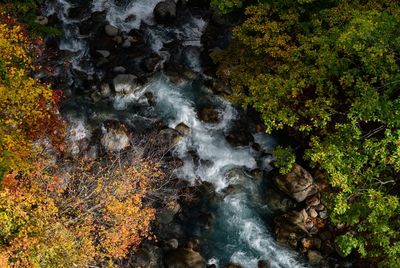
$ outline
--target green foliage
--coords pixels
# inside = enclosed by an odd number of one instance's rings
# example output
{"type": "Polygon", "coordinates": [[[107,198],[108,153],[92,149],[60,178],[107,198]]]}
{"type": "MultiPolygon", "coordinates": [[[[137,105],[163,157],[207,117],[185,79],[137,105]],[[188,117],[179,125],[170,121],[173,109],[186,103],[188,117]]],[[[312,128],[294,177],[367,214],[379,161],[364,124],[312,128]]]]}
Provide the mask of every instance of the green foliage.
{"type": "Polygon", "coordinates": [[[287,147],[277,146],[275,150],[273,151],[273,155],[276,159],[277,160],[273,164],[279,169],[279,173],[282,174],[286,174],[290,172],[291,171],[296,160],[296,157],[292,148],[291,147],[287,147]]]}
{"type": "Polygon", "coordinates": [[[235,8],[241,7],[244,1],[245,0],[222,0],[224,1],[216,0],[211,0],[211,5],[217,8],[222,14],[226,14],[230,12],[235,8]]]}
{"type": "MultiPolygon", "coordinates": [[[[371,257],[382,261],[382,265],[397,262],[399,254],[400,233],[397,227],[399,223],[399,192],[394,189],[400,174],[400,99],[399,95],[400,79],[400,7],[397,1],[349,0],[326,1],[322,2],[300,1],[267,1],[245,8],[246,21],[234,29],[234,40],[226,51],[211,55],[219,65],[218,74],[232,86],[234,92],[232,99],[254,107],[261,113],[268,133],[280,129],[289,130],[309,144],[305,157],[315,167],[324,171],[335,192],[329,195],[331,219],[334,224],[344,224],[346,232],[336,240],[344,256],[356,250],[364,257],[371,257]]],[[[280,147],[277,154],[286,155],[280,147]]]]}
{"type": "Polygon", "coordinates": [[[31,33],[37,34],[41,36],[58,36],[62,33],[56,28],[38,24],[35,20],[38,15],[39,8],[43,1],[44,0],[0,0],[0,13],[3,12],[13,17],[18,19],[18,21],[22,22],[29,26],[31,33]]]}

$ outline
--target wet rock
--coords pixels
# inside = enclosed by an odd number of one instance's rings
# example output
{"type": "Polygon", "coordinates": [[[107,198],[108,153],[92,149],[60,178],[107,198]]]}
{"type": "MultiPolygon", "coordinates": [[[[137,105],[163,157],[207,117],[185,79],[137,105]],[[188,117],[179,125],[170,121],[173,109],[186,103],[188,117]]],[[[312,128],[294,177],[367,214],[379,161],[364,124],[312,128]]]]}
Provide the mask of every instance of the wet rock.
{"type": "Polygon", "coordinates": [[[170,249],[177,249],[179,245],[179,243],[177,239],[171,239],[167,241],[166,240],[165,245],[170,249]]]}
{"type": "Polygon", "coordinates": [[[108,152],[115,152],[120,151],[127,148],[130,144],[128,135],[127,135],[125,130],[122,126],[118,128],[112,128],[108,129],[101,139],[101,144],[105,147],[108,152]]]}
{"type": "Polygon", "coordinates": [[[100,55],[105,58],[108,58],[109,57],[111,53],[107,50],[96,50],[96,52],[100,55]]]}
{"type": "Polygon", "coordinates": [[[319,217],[318,216],[318,214],[315,209],[311,208],[310,210],[309,208],[308,215],[313,218],[319,217]]]}
{"type": "Polygon", "coordinates": [[[219,119],[219,114],[217,110],[210,106],[206,106],[201,108],[197,115],[198,115],[199,119],[207,123],[218,123],[219,119]]]}
{"type": "Polygon", "coordinates": [[[190,240],[189,240],[185,246],[186,249],[192,249],[193,251],[200,252],[200,241],[197,239],[192,239],[190,240]]]}
{"type": "Polygon", "coordinates": [[[286,212],[296,207],[296,206],[295,202],[285,196],[285,195],[273,190],[274,189],[268,189],[266,193],[266,202],[268,206],[272,211],[277,212],[286,212]]]}
{"type": "Polygon", "coordinates": [[[318,251],[314,250],[309,250],[307,253],[307,258],[310,264],[313,265],[317,265],[321,263],[324,259],[323,257],[318,251]]]}
{"type": "Polygon", "coordinates": [[[320,199],[316,196],[310,196],[312,197],[308,197],[306,201],[307,206],[310,207],[318,206],[320,203],[320,199]]]}
{"type": "Polygon", "coordinates": [[[163,256],[162,251],[158,246],[145,244],[132,256],[129,259],[129,263],[130,263],[129,267],[142,268],[155,268],[162,267],[162,260],[163,256]]]}
{"type": "Polygon", "coordinates": [[[227,141],[231,144],[235,146],[246,146],[250,144],[254,139],[252,135],[249,132],[242,128],[233,128],[231,132],[226,136],[227,141]]]}
{"type": "Polygon", "coordinates": [[[111,37],[113,37],[117,36],[119,32],[118,28],[115,27],[111,25],[106,25],[104,29],[106,34],[111,37]]]}
{"type": "Polygon", "coordinates": [[[205,268],[206,266],[206,262],[204,258],[197,252],[196,252],[191,249],[175,249],[177,250],[172,250],[166,253],[165,260],[165,264],[167,268],[184,268],[188,267],[193,268],[205,268]]]}
{"type": "Polygon", "coordinates": [[[124,42],[123,40],[122,46],[123,48],[127,48],[131,47],[132,44],[131,43],[129,40],[125,40],[124,42]]]}
{"type": "Polygon", "coordinates": [[[122,66],[117,66],[113,68],[113,72],[116,73],[124,74],[126,72],[126,68],[122,66]]]}
{"type": "Polygon", "coordinates": [[[165,24],[169,24],[173,22],[176,18],[176,5],[175,1],[171,0],[167,0],[159,3],[158,3],[154,9],[153,13],[156,21],[159,23],[165,24]]]}
{"type": "Polygon", "coordinates": [[[134,92],[138,87],[138,83],[137,78],[135,75],[129,74],[118,74],[113,80],[114,89],[117,94],[129,94],[134,92]]]}
{"type": "Polygon", "coordinates": [[[37,16],[34,22],[44,26],[45,24],[46,26],[49,22],[48,18],[44,16],[37,16]]]}
{"type": "Polygon", "coordinates": [[[159,136],[160,145],[170,148],[176,145],[183,137],[181,134],[181,133],[174,129],[168,128],[169,129],[164,129],[160,131],[158,136],[159,136]]]}
{"type": "Polygon", "coordinates": [[[156,68],[160,65],[161,59],[162,58],[158,55],[155,54],[148,57],[144,58],[142,62],[141,61],[141,66],[145,72],[150,73],[152,73],[158,69],[156,68]]]}
{"type": "Polygon", "coordinates": [[[327,219],[328,218],[328,214],[326,210],[325,210],[318,212],[320,218],[323,219],[327,219]]]}
{"type": "Polygon", "coordinates": [[[314,182],[313,178],[310,173],[299,165],[295,164],[292,170],[288,174],[284,175],[279,175],[274,177],[274,181],[278,188],[287,194],[298,202],[302,202],[309,196],[314,194],[318,192],[318,186],[314,182]]]}
{"type": "Polygon", "coordinates": [[[241,268],[241,265],[232,263],[225,265],[224,268],[241,268]]]}
{"type": "Polygon", "coordinates": [[[145,92],[144,95],[146,98],[149,105],[154,105],[155,103],[154,96],[152,92],[145,92]]]}
{"type": "Polygon", "coordinates": [[[171,201],[163,208],[157,213],[157,221],[161,224],[167,224],[172,222],[176,214],[180,212],[181,208],[180,204],[177,201],[173,200],[175,201],[171,201]]]}
{"type": "Polygon", "coordinates": [[[275,227],[275,233],[277,242],[283,245],[292,247],[292,248],[296,249],[299,241],[303,238],[309,235],[305,225],[305,221],[303,213],[295,211],[292,211],[277,217],[274,219],[275,227]]]}
{"type": "Polygon", "coordinates": [[[188,135],[191,131],[190,127],[189,127],[185,124],[181,122],[182,123],[180,123],[175,127],[175,131],[176,129],[180,134],[184,136],[188,135]]]}
{"type": "Polygon", "coordinates": [[[259,260],[257,264],[257,268],[269,268],[270,266],[268,262],[263,260],[259,260]]]}
{"type": "Polygon", "coordinates": [[[100,90],[100,94],[104,97],[109,97],[111,94],[111,89],[108,83],[103,83],[102,85],[101,83],[100,90]]]}

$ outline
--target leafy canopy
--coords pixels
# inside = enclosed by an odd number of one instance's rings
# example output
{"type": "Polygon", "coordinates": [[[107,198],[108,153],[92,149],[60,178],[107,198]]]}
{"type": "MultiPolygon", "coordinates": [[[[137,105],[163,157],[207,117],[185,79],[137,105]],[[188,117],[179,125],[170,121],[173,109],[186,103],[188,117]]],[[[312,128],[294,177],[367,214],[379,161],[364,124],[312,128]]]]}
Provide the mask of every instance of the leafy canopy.
{"type": "MultiPolygon", "coordinates": [[[[400,233],[397,227],[400,209],[397,186],[400,172],[400,60],[400,7],[397,1],[347,0],[311,1],[261,1],[245,9],[245,22],[233,29],[234,39],[229,48],[221,53],[216,52],[212,56],[219,65],[218,74],[232,86],[234,93],[232,99],[257,109],[261,114],[268,132],[282,129],[289,130],[308,144],[305,157],[314,167],[324,171],[332,186],[332,192],[328,197],[332,223],[345,225],[337,241],[339,247],[346,256],[355,249],[364,257],[374,257],[384,265],[399,263],[400,249],[400,233]]],[[[279,149],[276,153],[287,158],[287,153],[279,149]]],[[[282,168],[285,159],[277,162],[282,168]]]]}

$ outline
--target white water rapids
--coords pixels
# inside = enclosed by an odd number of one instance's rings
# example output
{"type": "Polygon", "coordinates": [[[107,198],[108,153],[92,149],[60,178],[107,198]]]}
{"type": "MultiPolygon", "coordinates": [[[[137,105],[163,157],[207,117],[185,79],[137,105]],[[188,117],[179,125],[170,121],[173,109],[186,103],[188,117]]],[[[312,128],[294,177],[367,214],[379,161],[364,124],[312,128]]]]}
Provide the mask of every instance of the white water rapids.
{"type": "MultiPolygon", "coordinates": [[[[249,146],[235,147],[227,142],[225,137],[238,113],[230,103],[218,97],[213,97],[213,103],[221,117],[218,124],[210,124],[202,122],[197,115],[196,99],[198,95],[193,92],[199,90],[208,95],[213,94],[204,88],[194,88],[192,80],[180,85],[171,84],[166,76],[162,73],[151,79],[149,83],[133,95],[114,99],[114,109],[125,110],[129,103],[138,101],[145,92],[153,92],[156,102],[153,112],[163,119],[172,128],[183,121],[192,131],[176,147],[174,152],[185,164],[175,172],[179,177],[195,183],[199,180],[211,182],[223,197],[219,203],[213,205],[215,217],[212,230],[199,234],[202,243],[208,243],[206,255],[209,263],[221,267],[228,262],[236,263],[246,268],[256,267],[259,260],[266,260],[271,267],[305,267],[304,263],[296,253],[276,244],[271,229],[263,218],[269,211],[264,202],[259,180],[255,179],[242,170],[259,168],[267,169],[271,159],[262,157],[249,146]],[[203,164],[195,163],[190,155],[194,150],[203,164]],[[230,186],[236,190],[224,195],[224,191],[230,186]]],[[[141,28],[143,21],[148,27],[149,44],[156,53],[161,53],[164,43],[168,42],[172,32],[185,47],[201,47],[200,38],[206,24],[201,18],[193,17],[187,23],[176,28],[164,27],[155,25],[152,14],[154,7],[161,0],[133,0],[124,5],[118,5],[112,0],[94,0],[91,6],[92,11],[105,11],[108,22],[123,31],[141,28]]],[[[74,69],[83,70],[90,74],[94,73],[93,66],[82,63],[88,55],[88,45],[85,36],[80,35],[77,26],[79,22],[67,18],[68,9],[77,5],[78,1],[57,0],[47,8],[47,14],[55,13],[62,22],[64,31],[60,49],[72,52],[69,59],[74,69]]],[[[185,58],[189,67],[201,76],[200,58],[196,50],[188,49],[185,58]]],[[[254,134],[255,140],[269,153],[274,146],[274,140],[262,134],[254,134]]],[[[79,133],[84,132],[82,123],[77,123],[79,133]]]]}

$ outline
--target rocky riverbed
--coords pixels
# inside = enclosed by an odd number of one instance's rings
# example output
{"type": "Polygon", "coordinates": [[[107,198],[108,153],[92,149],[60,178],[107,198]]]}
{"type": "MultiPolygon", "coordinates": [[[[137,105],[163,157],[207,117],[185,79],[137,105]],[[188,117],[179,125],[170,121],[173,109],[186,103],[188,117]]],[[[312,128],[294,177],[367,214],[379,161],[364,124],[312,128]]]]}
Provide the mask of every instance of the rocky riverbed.
{"type": "Polygon", "coordinates": [[[215,77],[209,53],[224,48],[230,41],[229,24],[210,7],[208,1],[194,0],[182,1],[166,0],[128,1],[98,0],[90,1],[54,0],[43,6],[43,16],[37,19],[62,30],[61,38],[48,38],[47,44],[58,49],[62,59],[54,64],[54,73],[47,75],[49,80],[64,91],[65,98],[62,111],[69,124],[67,152],[71,158],[84,157],[94,159],[102,154],[131,150],[140,139],[136,137],[150,137],[163,151],[163,163],[174,167],[174,179],[181,181],[177,194],[159,204],[157,220],[153,225],[158,241],[146,241],[138,252],[132,254],[126,264],[130,267],[286,267],[329,266],[335,253],[332,230],[326,224],[327,210],[320,198],[320,193],[327,185],[320,173],[312,174],[297,163],[290,173],[284,176],[274,174],[272,150],[281,141],[280,137],[265,136],[261,121],[256,113],[236,107],[223,98],[231,94],[231,90],[215,77]]]}

